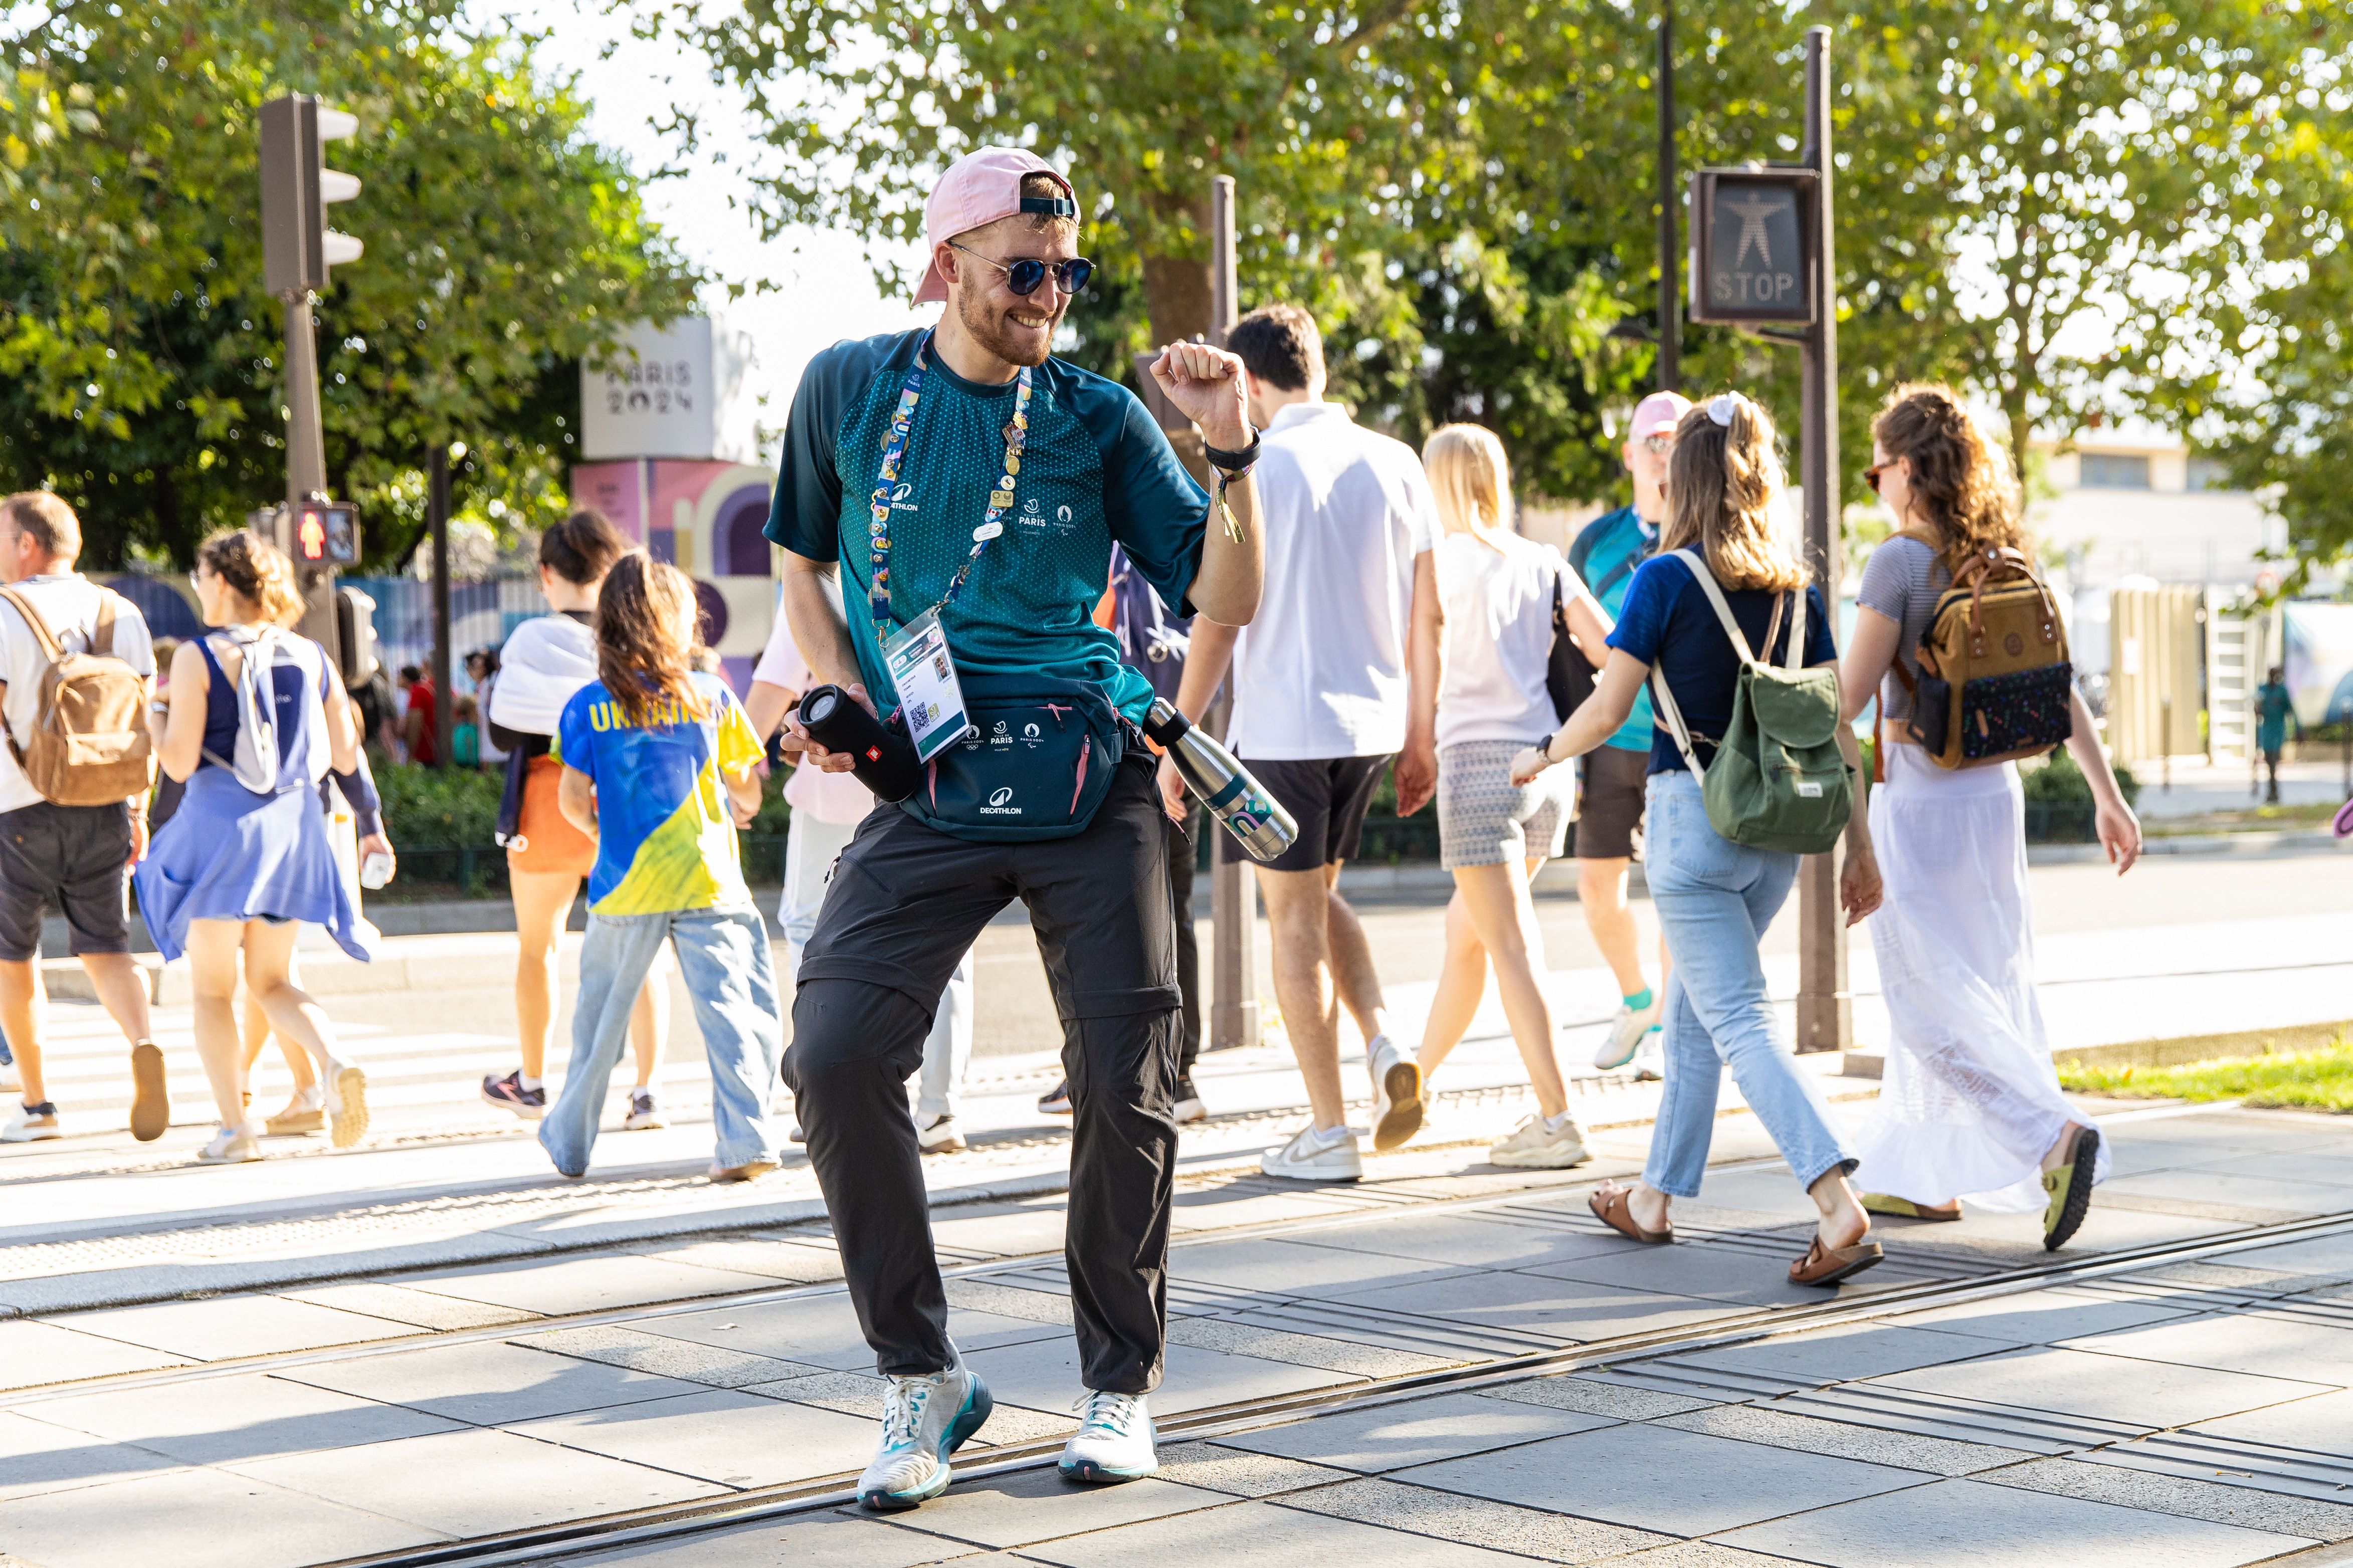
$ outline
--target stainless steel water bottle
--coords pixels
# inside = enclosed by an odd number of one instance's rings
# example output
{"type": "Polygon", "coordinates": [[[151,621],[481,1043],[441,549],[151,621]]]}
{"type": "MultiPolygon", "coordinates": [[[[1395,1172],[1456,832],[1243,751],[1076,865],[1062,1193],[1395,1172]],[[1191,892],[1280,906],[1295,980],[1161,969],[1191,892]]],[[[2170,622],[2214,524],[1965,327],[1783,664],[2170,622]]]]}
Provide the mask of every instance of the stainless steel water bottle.
{"type": "Polygon", "coordinates": [[[1195,727],[1167,700],[1156,698],[1142,724],[1148,736],[1166,748],[1188,788],[1259,862],[1271,862],[1282,855],[1297,838],[1297,824],[1290,813],[1271,798],[1224,745],[1195,727]]]}

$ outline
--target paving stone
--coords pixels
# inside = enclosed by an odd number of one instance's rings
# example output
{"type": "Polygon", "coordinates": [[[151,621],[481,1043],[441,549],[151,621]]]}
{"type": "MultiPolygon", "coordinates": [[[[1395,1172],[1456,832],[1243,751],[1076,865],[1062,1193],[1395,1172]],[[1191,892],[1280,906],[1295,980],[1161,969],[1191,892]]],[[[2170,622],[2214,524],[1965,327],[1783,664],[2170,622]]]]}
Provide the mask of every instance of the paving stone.
{"type": "MultiPolygon", "coordinates": [[[[1336,1386],[1358,1380],[1349,1374],[1172,1344],[1166,1352],[1164,1382],[1150,1401],[1154,1413],[1164,1415],[1336,1386]]],[[[997,1401],[1053,1413],[1067,1411],[1082,1389],[1077,1347],[1066,1334],[1048,1340],[966,1352],[965,1360],[985,1379],[997,1401]]]]}
{"type": "Polygon", "coordinates": [[[1352,1568],[1510,1568],[1529,1559],[1293,1509],[1251,1500],[1202,1513],[1189,1514],[1027,1546],[1019,1552],[1022,1560],[1074,1568],[1134,1568],[1137,1563],[1187,1563],[1265,1564],[1293,1568],[1302,1563],[1342,1563],[1352,1568]]]}
{"type": "Polygon", "coordinates": [[[1388,1471],[1609,1426],[1609,1419],[1573,1412],[1454,1394],[1333,1414],[1253,1432],[1219,1437],[1221,1446],[1366,1472],[1388,1471]]]}
{"type": "Polygon", "coordinates": [[[1957,1479],[1734,1530],[1723,1537],[1724,1543],[1840,1568],[2232,1568],[2286,1552],[2306,1540],[1957,1479]]]}
{"type": "Polygon", "coordinates": [[[2353,1387],[2353,1323],[2339,1327],[2255,1310],[2195,1317],[2099,1336],[2063,1341],[2063,1346],[2147,1360],[2353,1387]]]}
{"type": "Polygon", "coordinates": [[[272,1375],[478,1425],[493,1425],[702,1391],[698,1384],[575,1358],[547,1354],[497,1342],[477,1342],[280,1369],[272,1375]]]}
{"type": "Polygon", "coordinates": [[[1050,1204],[1038,1205],[1016,1205],[961,1207],[933,1215],[931,1226],[934,1245],[1003,1257],[1022,1257],[1062,1252],[1066,1237],[1066,1204],[1059,1196],[1050,1204]]]}
{"type": "Polygon", "coordinates": [[[753,1238],[730,1238],[676,1246],[662,1245],[629,1249],[660,1261],[743,1274],[798,1284],[828,1283],[843,1279],[843,1267],[837,1248],[826,1238],[815,1237],[807,1242],[753,1238]]]}
{"type": "Polygon", "coordinates": [[[1612,1426],[1399,1472],[1393,1479],[1681,1536],[1709,1534],[1761,1520],[1921,1483],[1917,1472],[1643,1425],[1612,1426]]]}
{"type": "Polygon", "coordinates": [[[472,1430],[226,1466],[224,1470],[462,1539],[566,1520],[727,1494],[722,1486],[497,1430],[472,1430]]]}
{"type": "Polygon", "coordinates": [[[1337,1299],[1360,1307],[1419,1314],[1492,1327],[1539,1332],[1571,1341],[1585,1341],[1684,1325],[1721,1315],[1726,1310],[1724,1301],[1620,1289],[1590,1282],[1551,1279],[1532,1273],[1478,1273],[1437,1282],[1351,1292],[1337,1299]]]}
{"type": "Polygon", "coordinates": [[[1587,1378],[1563,1375],[1509,1384],[1479,1391],[1480,1396],[1540,1405],[1624,1420],[1643,1420],[1710,1407],[1715,1402],[1647,1389],[1600,1382],[1587,1378]]]}
{"type": "Polygon", "coordinates": [[[2199,1420],[2193,1427],[2197,1433],[2337,1457],[2353,1455],[2353,1391],[2327,1394],[2221,1418],[2199,1420]]]}
{"type": "Polygon", "coordinates": [[[2164,1266],[2145,1271],[2114,1277],[2117,1282],[2129,1284],[2148,1281],[2204,1287],[2265,1289],[2296,1277],[2290,1273],[2274,1269],[2196,1261],[2164,1266]]]}
{"type": "Polygon", "coordinates": [[[1175,1194],[1172,1229],[1177,1235],[1282,1222],[1335,1217],[1360,1211],[1355,1203],[1344,1196],[1326,1197],[1310,1191],[1269,1192],[1237,1184],[1179,1190],[1175,1194]]]}
{"type": "Polygon", "coordinates": [[[2184,1426],[2328,1391],[2321,1384],[2053,1348],[2035,1348],[1952,1365],[1926,1368],[1871,1380],[1874,1385],[2160,1428],[2184,1426]]]}
{"type": "MultiPolygon", "coordinates": [[[[1232,1502],[1225,1495],[1151,1477],[1116,1486],[1084,1486],[1063,1482],[1053,1468],[1019,1471],[954,1483],[944,1496],[893,1521],[927,1534],[993,1548],[1029,1548],[1030,1543],[1084,1531],[1093,1531],[1232,1502]]],[[[1198,1560],[1216,1561],[1213,1553],[1198,1560]]]]}
{"type": "Polygon", "coordinates": [[[407,1329],[384,1320],[269,1295],[239,1294],[198,1300],[183,1300],[75,1313],[54,1321],[59,1326],[202,1363],[268,1355],[359,1343],[402,1336],[407,1329]]]}
{"type": "Polygon", "coordinates": [[[1444,1541],[1488,1547],[1554,1563],[1577,1563],[1666,1543],[1671,1537],[1372,1478],[1282,1498],[1280,1505],[1344,1518],[1391,1530],[1409,1531],[1444,1541]]]}
{"type": "Polygon", "coordinates": [[[1978,1336],[2020,1345],[2051,1343],[2072,1337],[2105,1333],[2130,1327],[2184,1317],[2188,1310],[2156,1300],[2124,1300],[2057,1290],[2034,1290],[1958,1305],[1924,1310],[1884,1320],[1894,1326],[1931,1327],[1948,1332],[1978,1336]]]}
{"type": "Polygon", "coordinates": [[[1168,1342],[1373,1377],[1387,1377],[1442,1369],[1461,1363],[1460,1359],[1434,1356],[1382,1346],[1295,1333],[1218,1319],[1177,1318],[1168,1322],[1168,1342]]]}
{"type": "Polygon", "coordinates": [[[768,1398],[804,1404],[875,1420],[880,1418],[885,1382],[878,1376],[846,1372],[824,1371],[776,1382],[746,1385],[741,1391],[768,1398]]]}
{"type": "Polygon", "coordinates": [[[2106,1185],[2122,1194],[2228,1204],[2243,1207],[2258,1207],[2295,1215],[2326,1212],[2343,1205],[2349,1195],[2337,1187],[2224,1170],[2211,1165],[2198,1169],[2152,1172],[2112,1179],[2106,1185]]]}
{"type": "MultiPolygon", "coordinates": [[[[645,1331],[666,1337],[839,1370],[871,1371],[876,1363],[846,1292],[828,1292],[782,1300],[736,1304],[710,1310],[666,1315],[639,1324],[645,1331]]],[[[1043,1338],[1069,1339],[1068,1331],[1052,1323],[951,1306],[947,1328],[958,1349],[967,1352],[1043,1338]]]]}
{"type": "Polygon", "coordinates": [[[944,1289],[951,1306],[1019,1320],[1069,1326],[1074,1321],[1069,1297],[1058,1292],[1014,1288],[983,1279],[962,1278],[944,1280],[944,1289]]]}
{"type": "Polygon", "coordinates": [[[508,1340],[514,1345],[727,1388],[742,1387],[818,1373],[822,1368],[665,1337],[619,1326],[593,1326],[544,1331],[508,1340]]]}
{"type": "Polygon", "coordinates": [[[1673,1358],[1673,1364],[1734,1370],[1821,1385],[1997,1354],[1999,1347],[1966,1335],[1876,1324],[1838,1328],[1789,1337],[1760,1341],[1673,1358]]]}
{"type": "Polygon", "coordinates": [[[1244,1497],[1262,1497],[1350,1479],[1352,1473],[1274,1456],[1240,1450],[1206,1442],[1163,1444],[1158,1449],[1160,1479],[1244,1497]]]}
{"type": "Polygon", "coordinates": [[[1020,1447],[1050,1440],[1062,1440],[1078,1429],[1079,1423],[1071,1415],[1037,1410],[1019,1405],[1001,1403],[995,1405],[986,1425],[971,1442],[976,1448],[1020,1447]]]}
{"type": "Polygon", "coordinates": [[[1604,1568],[1788,1568],[1788,1559],[1725,1546],[1711,1542],[1692,1540],[1607,1560],[1604,1568]]]}
{"type": "Polygon", "coordinates": [[[621,1253],[533,1258],[402,1277],[395,1282],[415,1289],[551,1316],[596,1312],[774,1287],[774,1280],[755,1275],[621,1253]]]}
{"type": "Polygon", "coordinates": [[[1522,1271],[1556,1279],[1578,1281],[1709,1301],[1720,1311],[1725,1304],[1767,1305],[1818,1305],[1831,1295],[1820,1288],[1791,1284],[1787,1278],[1787,1263],[1803,1254],[1802,1241],[1791,1243],[1787,1260],[1744,1248],[1693,1243],[1659,1247],[1634,1247],[1628,1252],[1535,1266],[1522,1271]]]}
{"type": "Polygon", "coordinates": [[[736,1488],[775,1485],[861,1470],[873,1454],[877,1429],[872,1420],[732,1391],[715,1390],[673,1398],[650,1401],[520,1424],[507,1429],[522,1436],[736,1488]]]}
{"type": "Polygon", "coordinates": [[[459,1423],[430,1415],[257,1373],[247,1374],[113,1390],[47,1400],[26,1408],[38,1419],[114,1443],[134,1444],[185,1464],[217,1464],[402,1438],[459,1429],[459,1423]]]}
{"type": "Polygon", "coordinates": [[[947,1560],[976,1568],[993,1557],[969,1546],[895,1528],[877,1518],[846,1511],[818,1511],[686,1535],[640,1546],[547,1559],[545,1568],[916,1568],[947,1560]]]}
{"type": "Polygon", "coordinates": [[[1582,1258],[1627,1256],[1640,1246],[1599,1226],[1567,1227],[1472,1215],[1407,1215],[1378,1222],[1326,1228],[1289,1241],[1227,1244],[1235,1247],[1311,1247],[1382,1255],[1435,1265],[1493,1268],[1516,1268],[1582,1258]]]}
{"type": "Polygon", "coordinates": [[[430,1544],[445,1539],[432,1531],[218,1470],[196,1468],[10,1500],[5,1524],[10,1554],[41,1568],[124,1568],[135,1564],[170,1564],[172,1568],[287,1568],[430,1544]]]}
{"type": "Polygon", "coordinates": [[[85,1432],[45,1422],[14,1411],[0,1411],[0,1501],[51,1491],[79,1489],[142,1476],[161,1474],[181,1468],[181,1462],[151,1449],[94,1437],[85,1432]]]}
{"type": "Polygon", "coordinates": [[[1982,1478],[1994,1484],[2330,1542],[2353,1539],[2353,1507],[2260,1490],[2253,1488],[2148,1472],[2111,1464],[2048,1458],[1982,1478]]]}
{"type": "Polygon", "coordinates": [[[1744,1405],[1725,1405],[1659,1419],[1658,1425],[1788,1449],[1822,1454],[1947,1476],[1969,1475],[2035,1457],[2026,1451],[1878,1429],[1744,1405]]]}
{"type": "Polygon", "coordinates": [[[2232,1261],[2240,1266],[2273,1269],[2296,1274],[2353,1275],[2353,1235],[2343,1234],[2316,1237],[2232,1254],[2232,1261]]]}
{"type": "Polygon", "coordinates": [[[60,1323],[24,1321],[0,1321],[0,1390],[35,1387],[94,1378],[129,1374],[188,1365],[188,1359],[79,1331],[60,1323]]]}
{"type": "Polygon", "coordinates": [[[536,1320],[537,1313],[382,1283],[349,1282],[339,1284],[278,1290],[273,1295],[438,1331],[448,1331],[493,1327],[536,1320]]]}

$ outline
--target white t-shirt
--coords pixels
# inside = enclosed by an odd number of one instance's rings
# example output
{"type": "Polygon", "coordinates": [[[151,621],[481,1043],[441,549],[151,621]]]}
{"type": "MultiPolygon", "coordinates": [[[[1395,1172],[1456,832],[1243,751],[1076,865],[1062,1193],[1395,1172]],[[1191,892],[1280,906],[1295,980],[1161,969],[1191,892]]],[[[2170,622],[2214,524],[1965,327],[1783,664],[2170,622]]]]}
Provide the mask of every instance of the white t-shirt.
{"type": "Polygon", "coordinates": [[[529,620],[517,626],[501,649],[501,668],[491,689],[484,717],[512,731],[554,737],[559,731],[562,715],[572,696],[597,679],[596,647],[590,626],[566,614],[556,613],[529,620]]]}
{"type": "MultiPolygon", "coordinates": [[[[851,773],[830,773],[807,764],[795,765],[783,795],[795,812],[807,811],[815,821],[839,826],[853,825],[862,820],[873,809],[874,796],[851,773]]],[[[797,693],[805,693],[818,681],[792,638],[786,616],[779,604],[772,634],[754,670],[753,679],[797,693]]]]}
{"type": "Polygon", "coordinates": [[[1554,634],[1552,613],[1556,582],[1565,603],[1589,595],[1556,549],[1515,536],[1506,536],[1502,550],[1465,532],[1447,535],[1439,546],[1438,572],[1446,609],[1444,671],[1438,700],[1435,740],[1440,748],[1478,740],[1538,743],[1558,728],[1558,721],[1546,682],[1554,634]]]}
{"type": "MultiPolygon", "coordinates": [[[[6,692],[0,712],[19,747],[27,744],[37,721],[43,677],[50,658],[16,606],[0,599],[0,675],[5,675],[6,692]]],[[[79,574],[52,574],[28,578],[9,585],[26,595],[67,652],[87,651],[100,604],[100,588],[79,574]]],[[[117,596],[111,650],[139,674],[152,678],[156,669],[150,631],[134,604],[117,596]]],[[[40,804],[41,799],[5,746],[0,746],[0,813],[40,804]]]]}
{"type": "Polygon", "coordinates": [[[1407,724],[1407,651],[1415,560],[1433,547],[1440,531],[1432,495],[1417,455],[1402,443],[1356,425],[1338,404],[1286,405],[1264,431],[1255,477],[1266,560],[1264,587],[1257,616],[1240,631],[1234,658],[1235,714],[1229,741],[1242,758],[1296,760],[1388,754],[1401,750],[1407,724]]]}

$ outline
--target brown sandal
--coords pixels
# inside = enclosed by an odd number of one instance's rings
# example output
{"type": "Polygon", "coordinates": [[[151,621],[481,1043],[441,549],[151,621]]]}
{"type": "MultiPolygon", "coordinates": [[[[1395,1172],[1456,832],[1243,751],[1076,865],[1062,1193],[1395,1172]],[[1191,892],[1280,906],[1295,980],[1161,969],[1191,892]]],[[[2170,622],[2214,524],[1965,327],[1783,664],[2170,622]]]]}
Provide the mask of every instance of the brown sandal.
{"type": "Polygon", "coordinates": [[[1834,1285],[1881,1262],[1884,1255],[1880,1244],[1867,1240],[1838,1250],[1827,1248],[1816,1234],[1804,1258],[1790,1266],[1788,1276],[1791,1283],[1826,1287],[1834,1285]]]}
{"type": "Polygon", "coordinates": [[[1621,1188],[1605,1197],[1599,1190],[1588,1195],[1588,1208],[1598,1218],[1619,1233],[1645,1245],[1667,1245],[1674,1241],[1674,1235],[1672,1224],[1662,1230],[1653,1231],[1643,1229],[1631,1216],[1628,1191],[1621,1188]]]}

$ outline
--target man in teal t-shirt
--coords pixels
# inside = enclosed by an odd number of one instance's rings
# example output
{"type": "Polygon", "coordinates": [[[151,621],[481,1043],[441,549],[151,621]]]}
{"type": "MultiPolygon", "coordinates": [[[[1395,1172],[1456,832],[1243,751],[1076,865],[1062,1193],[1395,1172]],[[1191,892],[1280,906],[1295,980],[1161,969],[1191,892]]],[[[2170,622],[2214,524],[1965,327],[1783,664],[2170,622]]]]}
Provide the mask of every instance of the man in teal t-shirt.
{"type": "MultiPolygon", "coordinates": [[[[951,164],[926,205],[931,264],[916,300],[946,301],[937,329],[840,344],[816,358],[795,396],[767,537],[786,550],[783,602],[795,642],[818,679],[895,707],[880,641],[936,606],[956,672],[1092,682],[1128,721],[1143,715],[1154,691],[1091,614],[1104,593],[1113,543],[1174,610],[1240,626],[1254,616],[1264,577],[1240,361],[1206,344],[1172,345],[1151,368],[1160,394],[1206,438],[1208,462],[1233,473],[1219,519],[1134,394],[1048,353],[1060,320],[1092,269],[1078,252],[1080,206],[1068,179],[1032,153],[985,147],[951,164]]],[[[1124,1481],[1157,1468],[1145,1398],[1162,1374],[1180,1013],[1166,827],[1150,753],[1133,732],[1106,795],[1080,830],[1063,838],[976,842],[886,805],[869,814],[840,857],[800,962],[786,1074],[860,1320],[885,1380],[881,1443],[856,1490],[869,1509],[912,1509],[945,1489],[950,1453],[987,1420],[990,1395],[950,1342],[917,1138],[904,1096],[949,973],[984,925],[1017,897],[1029,907],[1064,1031],[1074,1114],[1067,1247],[1081,1380],[1089,1392],[1060,1466],[1075,1481],[1124,1481]]],[[[781,742],[829,773],[855,761],[815,745],[796,719],[781,742]]]]}
{"type": "Polygon", "coordinates": [[[2285,743],[2288,722],[2294,718],[2293,701],[2284,680],[2284,668],[2272,666],[2255,695],[2257,727],[2257,748],[2268,771],[2267,804],[2280,804],[2278,771],[2285,743]]]}
{"type": "MultiPolygon", "coordinates": [[[[1580,900],[1589,930],[1621,988],[1621,1004],[1594,1064],[1606,1071],[1633,1064],[1638,1078],[1658,1078],[1660,994],[1643,980],[1639,956],[1639,930],[1628,899],[1630,864],[1644,813],[1653,721],[1648,686],[1639,692],[1628,721],[1609,740],[1582,759],[1582,792],[1571,849],[1578,861],[1580,900]]],[[[1677,424],[1693,405],[1677,394],[1663,391],[1646,397],[1636,407],[1621,453],[1632,479],[1634,501],[1586,525],[1571,546],[1567,563],[1614,621],[1637,566],[1656,550],[1665,510],[1663,487],[1677,424]]],[[[1667,961],[1662,942],[1662,989],[1667,961]]]]}

